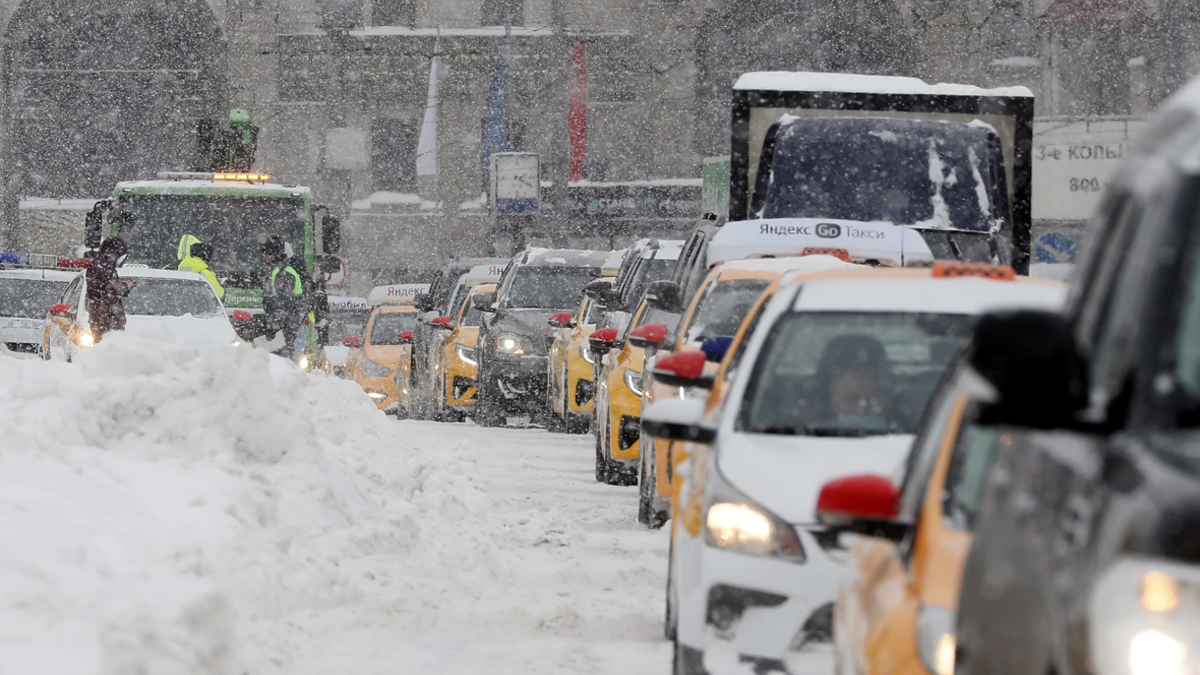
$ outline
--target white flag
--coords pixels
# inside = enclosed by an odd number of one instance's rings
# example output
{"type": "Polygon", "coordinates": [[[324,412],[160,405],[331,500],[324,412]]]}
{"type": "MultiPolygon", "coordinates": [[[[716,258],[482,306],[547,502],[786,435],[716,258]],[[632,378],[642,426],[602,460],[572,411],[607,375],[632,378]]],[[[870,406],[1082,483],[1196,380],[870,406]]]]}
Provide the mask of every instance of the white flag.
{"type": "Polygon", "coordinates": [[[419,139],[416,163],[417,176],[437,176],[439,172],[438,153],[438,122],[439,100],[440,56],[440,38],[435,41],[435,49],[430,71],[427,103],[419,139]]]}

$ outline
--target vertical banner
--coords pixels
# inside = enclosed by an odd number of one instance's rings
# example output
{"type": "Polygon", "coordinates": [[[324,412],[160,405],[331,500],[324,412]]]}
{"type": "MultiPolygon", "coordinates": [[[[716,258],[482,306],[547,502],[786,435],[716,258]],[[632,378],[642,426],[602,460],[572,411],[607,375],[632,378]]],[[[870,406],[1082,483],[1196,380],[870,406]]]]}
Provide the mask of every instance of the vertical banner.
{"type": "Polygon", "coordinates": [[[438,143],[439,95],[440,61],[440,38],[435,40],[434,53],[431,63],[426,110],[424,116],[420,133],[416,161],[417,176],[437,176],[439,172],[438,143]]]}
{"type": "Polygon", "coordinates": [[[492,154],[506,152],[508,148],[507,91],[507,78],[508,42],[507,37],[502,43],[498,51],[495,69],[490,81],[486,109],[483,123],[481,168],[485,186],[490,177],[491,159],[492,154]]]}
{"type": "Polygon", "coordinates": [[[587,89],[585,44],[581,41],[576,48],[574,60],[574,72],[570,92],[568,120],[570,144],[570,181],[576,182],[583,179],[583,165],[587,158],[587,89]]]}

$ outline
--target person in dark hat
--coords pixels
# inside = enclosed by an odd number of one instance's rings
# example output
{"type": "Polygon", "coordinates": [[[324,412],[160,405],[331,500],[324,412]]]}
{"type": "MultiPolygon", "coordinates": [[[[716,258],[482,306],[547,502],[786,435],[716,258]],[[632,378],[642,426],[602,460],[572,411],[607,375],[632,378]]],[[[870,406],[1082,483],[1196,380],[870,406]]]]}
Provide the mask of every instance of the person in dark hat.
{"type": "Polygon", "coordinates": [[[97,254],[85,273],[89,320],[89,327],[95,341],[99,342],[104,334],[110,331],[125,329],[126,321],[123,300],[129,293],[132,282],[120,280],[117,269],[128,253],[128,244],[120,237],[111,237],[103,242],[97,254]]]}
{"type": "Polygon", "coordinates": [[[265,264],[271,269],[268,273],[264,289],[263,306],[266,325],[270,333],[282,331],[287,345],[275,353],[291,358],[296,357],[297,338],[305,315],[303,277],[291,260],[287,258],[286,242],[278,235],[271,235],[263,243],[260,250],[265,264]]]}

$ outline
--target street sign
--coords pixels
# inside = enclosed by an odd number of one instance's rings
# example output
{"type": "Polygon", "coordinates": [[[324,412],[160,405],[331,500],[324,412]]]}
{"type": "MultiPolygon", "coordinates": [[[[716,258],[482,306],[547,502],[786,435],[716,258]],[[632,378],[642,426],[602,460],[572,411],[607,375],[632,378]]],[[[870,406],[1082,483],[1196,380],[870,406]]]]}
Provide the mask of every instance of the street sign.
{"type": "Polygon", "coordinates": [[[1122,160],[1131,152],[1132,141],[1145,126],[1144,118],[1037,118],[1034,123],[1033,172],[1033,192],[1032,207],[1034,220],[1086,221],[1094,214],[1108,183],[1122,160]]]}

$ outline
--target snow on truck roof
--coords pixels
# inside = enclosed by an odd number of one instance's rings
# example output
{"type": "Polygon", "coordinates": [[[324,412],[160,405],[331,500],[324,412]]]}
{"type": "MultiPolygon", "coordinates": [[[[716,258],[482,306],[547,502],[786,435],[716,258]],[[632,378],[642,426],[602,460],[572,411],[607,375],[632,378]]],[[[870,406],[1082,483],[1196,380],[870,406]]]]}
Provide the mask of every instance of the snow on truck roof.
{"type": "Polygon", "coordinates": [[[840,249],[845,251],[852,260],[858,262],[872,260],[893,266],[934,262],[934,256],[920,233],[914,230],[889,223],[866,223],[825,219],[794,218],[736,221],[723,225],[711,240],[707,253],[707,263],[710,267],[730,261],[756,258],[800,256],[808,249],[840,249]]]}
{"type": "Polygon", "coordinates": [[[311,194],[310,188],[305,186],[291,186],[273,183],[254,183],[239,181],[193,180],[176,180],[165,179],[159,180],[129,181],[118,183],[115,190],[119,192],[167,194],[168,193],[185,194],[227,194],[231,192],[248,193],[263,193],[263,196],[298,196],[311,194]]]}
{"type": "Polygon", "coordinates": [[[943,83],[931,85],[918,78],[818,72],[789,72],[773,71],[748,73],[740,76],[734,86],[735,90],[859,93],[875,94],[1012,97],[1033,97],[1033,93],[1027,87],[1019,86],[986,89],[972,85],[951,84],[943,83]]]}

